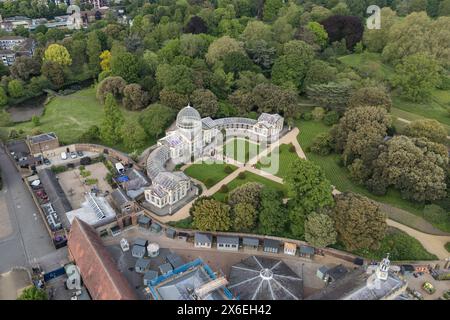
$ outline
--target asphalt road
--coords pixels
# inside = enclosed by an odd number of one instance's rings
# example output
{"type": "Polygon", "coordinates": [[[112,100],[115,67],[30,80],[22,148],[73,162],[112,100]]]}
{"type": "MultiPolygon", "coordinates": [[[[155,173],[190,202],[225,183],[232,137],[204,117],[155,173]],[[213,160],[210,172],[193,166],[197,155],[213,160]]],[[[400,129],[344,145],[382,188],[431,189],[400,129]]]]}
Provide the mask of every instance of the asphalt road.
{"type": "Polygon", "coordinates": [[[39,214],[31,196],[23,183],[19,173],[4,149],[0,145],[0,165],[2,172],[3,184],[3,188],[0,192],[0,224],[6,226],[0,234],[0,274],[8,271],[15,267],[29,267],[36,262],[40,262],[43,257],[50,260],[59,259],[60,255],[54,247],[48,234],[45,228],[44,222],[39,214]]]}

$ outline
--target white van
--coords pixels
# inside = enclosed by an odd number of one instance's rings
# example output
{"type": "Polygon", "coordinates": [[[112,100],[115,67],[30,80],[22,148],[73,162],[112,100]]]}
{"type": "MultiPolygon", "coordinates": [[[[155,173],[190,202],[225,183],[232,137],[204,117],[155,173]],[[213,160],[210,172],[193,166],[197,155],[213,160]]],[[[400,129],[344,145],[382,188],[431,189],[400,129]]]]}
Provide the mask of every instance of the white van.
{"type": "Polygon", "coordinates": [[[61,158],[62,160],[66,160],[67,158],[67,153],[65,152],[61,152],[61,158]]]}
{"type": "Polygon", "coordinates": [[[115,165],[116,169],[119,174],[124,174],[125,170],[124,165],[123,167],[122,163],[118,162],[115,165]]]}

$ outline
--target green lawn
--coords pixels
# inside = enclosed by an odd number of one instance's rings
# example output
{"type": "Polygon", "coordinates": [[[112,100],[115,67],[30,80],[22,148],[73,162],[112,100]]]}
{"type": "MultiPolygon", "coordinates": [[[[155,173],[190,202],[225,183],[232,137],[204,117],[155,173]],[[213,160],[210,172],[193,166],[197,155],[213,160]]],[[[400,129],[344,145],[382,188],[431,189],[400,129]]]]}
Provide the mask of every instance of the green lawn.
{"type": "Polygon", "coordinates": [[[204,183],[208,189],[217,183],[222,180],[232,172],[226,174],[225,169],[226,167],[230,167],[234,172],[238,167],[232,165],[226,164],[209,164],[203,163],[201,164],[194,164],[190,166],[184,171],[187,175],[204,183]]]}
{"type": "Polygon", "coordinates": [[[404,261],[415,260],[419,261],[430,260],[435,260],[439,259],[435,255],[428,252],[419,241],[400,230],[393,228],[389,228],[387,234],[381,242],[380,247],[375,250],[371,250],[367,249],[354,251],[353,253],[374,260],[379,260],[385,257],[388,252],[390,255],[390,259],[394,261],[404,261]]]}
{"type": "Polygon", "coordinates": [[[228,192],[226,193],[216,192],[213,196],[214,199],[224,202],[226,199],[226,195],[232,190],[246,183],[251,182],[257,182],[262,184],[268,187],[282,192],[286,197],[287,193],[287,190],[285,186],[256,174],[246,171],[245,172],[246,176],[245,179],[241,179],[238,177],[231,181],[228,185],[228,192]]]}
{"type": "Polygon", "coordinates": [[[299,158],[296,152],[292,152],[289,150],[291,145],[283,144],[280,147],[275,149],[268,157],[271,162],[266,165],[261,164],[259,161],[256,166],[258,168],[282,178],[286,177],[289,165],[289,164],[299,158]],[[278,165],[273,164],[275,160],[270,158],[273,154],[274,157],[278,156],[278,165]]]}
{"type": "Polygon", "coordinates": [[[388,80],[392,78],[395,73],[394,68],[388,65],[383,63],[381,59],[381,54],[366,52],[361,54],[352,54],[340,57],[339,60],[346,65],[351,67],[360,72],[374,78],[381,80],[388,80]]]}
{"type": "MultiPolygon", "coordinates": [[[[62,144],[69,144],[77,142],[81,134],[87,130],[90,126],[95,125],[99,126],[103,119],[103,108],[96,98],[96,89],[91,87],[66,96],[58,96],[53,98],[45,107],[44,113],[40,120],[40,124],[37,128],[44,132],[54,131],[57,134],[62,144]]],[[[29,122],[19,123],[7,129],[23,130],[25,135],[30,134],[34,127],[30,120],[29,122]]],[[[137,119],[139,112],[134,112],[123,109],[121,109],[126,119],[137,119]]],[[[112,146],[124,151],[132,151],[127,149],[121,144],[116,146],[112,146]]],[[[154,139],[149,139],[146,147],[154,143],[154,139]]]]}
{"type": "Polygon", "coordinates": [[[447,242],[445,245],[446,250],[449,252],[450,252],[450,242],[447,242]]]}
{"type": "Polygon", "coordinates": [[[242,163],[248,162],[249,158],[256,156],[260,152],[259,145],[249,141],[250,140],[244,140],[240,138],[238,139],[236,138],[226,143],[224,147],[224,153],[226,156],[242,163]]]}

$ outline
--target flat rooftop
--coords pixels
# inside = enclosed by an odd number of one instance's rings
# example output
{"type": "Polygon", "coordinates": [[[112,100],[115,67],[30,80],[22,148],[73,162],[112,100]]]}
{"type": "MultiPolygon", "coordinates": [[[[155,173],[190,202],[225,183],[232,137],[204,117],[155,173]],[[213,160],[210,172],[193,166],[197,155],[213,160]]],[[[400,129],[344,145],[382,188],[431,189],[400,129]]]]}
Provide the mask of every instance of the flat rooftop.
{"type": "Polygon", "coordinates": [[[116,215],[115,211],[104,197],[97,197],[93,195],[85,194],[85,202],[83,202],[81,208],[67,212],[66,215],[71,225],[76,216],[77,217],[94,228],[111,222],[115,219],[116,215]]]}
{"type": "Polygon", "coordinates": [[[33,136],[29,138],[31,143],[33,144],[40,143],[53,140],[57,138],[55,134],[56,133],[44,133],[39,135],[33,136]]]}

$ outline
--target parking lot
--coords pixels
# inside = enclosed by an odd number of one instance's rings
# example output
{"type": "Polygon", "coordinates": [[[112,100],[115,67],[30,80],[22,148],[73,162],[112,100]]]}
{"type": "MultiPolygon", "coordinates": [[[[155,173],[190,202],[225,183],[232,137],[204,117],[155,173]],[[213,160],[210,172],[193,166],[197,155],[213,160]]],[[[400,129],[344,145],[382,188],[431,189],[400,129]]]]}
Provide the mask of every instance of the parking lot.
{"type": "Polygon", "coordinates": [[[450,290],[450,281],[438,281],[433,278],[430,274],[426,273],[416,278],[412,274],[405,277],[408,282],[408,287],[411,289],[416,290],[422,295],[425,300],[435,300],[442,296],[444,292],[450,290]],[[422,287],[424,282],[429,282],[433,285],[436,290],[435,294],[430,294],[425,291],[422,287]]]}
{"type": "Polygon", "coordinates": [[[80,208],[82,203],[85,202],[84,193],[90,191],[94,186],[101,191],[99,192],[112,192],[112,189],[105,179],[108,171],[102,162],[97,163],[85,166],[85,171],[89,171],[90,175],[86,178],[81,176],[79,168],[72,169],[58,174],[59,182],[71,205],[75,209],[80,208]],[[87,185],[85,182],[86,179],[96,179],[97,183],[93,185],[87,185]]]}
{"type": "Polygon", "coordinates": [[[89,157],[92,159],[98,157],[98,153],[91,152],[85,151],[82,152],[82,156],[77,154],[73,145],[71,145],[66,147],[62,147],[49,151],[44,154],[44,158],[48,159],[51,163],[41,165],[37,168],[38,170],[51,167],[52,166],[59,166],[63,165],[67,166],[68,164],[79,165],[81,158],[85,157],[89,157]],[[61,158],[61,152],[65,152],[68,158],[64,160],[61,158]],[[75,158],[71,158],[70,152],[74,152],[76,156],[75,158]],[[66,151],[69,150],[69,153],[66,151]]]}

